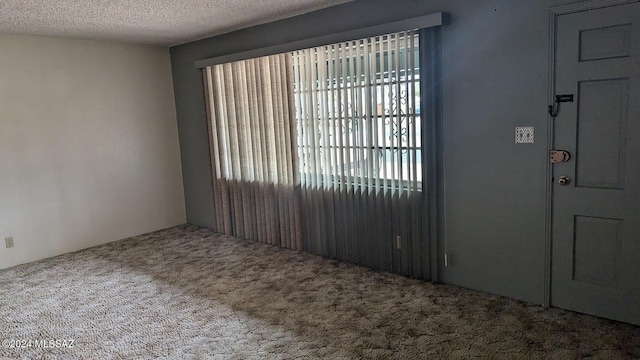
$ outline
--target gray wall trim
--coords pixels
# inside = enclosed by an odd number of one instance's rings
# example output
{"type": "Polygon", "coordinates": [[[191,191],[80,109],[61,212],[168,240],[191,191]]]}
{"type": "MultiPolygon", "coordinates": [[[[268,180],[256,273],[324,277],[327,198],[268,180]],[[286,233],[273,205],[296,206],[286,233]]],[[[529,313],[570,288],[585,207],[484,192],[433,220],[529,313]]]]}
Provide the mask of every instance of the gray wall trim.
{"type": "MultiPolygon", "coordinates": [[[[550,307],[551,295],[551,252],[552,200],[553,196],[552,191],[552,169],[551,164],[547,161],[545,170],[547,182],[545,188],[545,226],[544,275],[543,306],[546,308],[550,307]]],[[[557,15],[551,10],[549,13],[549,47],[548,60],[549,64],[548,71],[548,103],[553,105],[553,95],[555,87],[554,77],[555,71],[555,39],[556,19],[557,15]]],[[[554,139],[553,118],[547,114],[547,150],[553,149],[554,145],[554,139]]]]}
{"type": "Polygon", "coordinates": [[[203,68],[208,66],[276,54],[308,48],[364,38],[407,30],[427,28],[444,25],[448,23],[448,14],[441,12],[387,23],[363,28],[306,39],[291,42],[277,45],[214,57],[196,61],[194,65],[197,68],[203,68]]]}
{"type": "MultiPolygon", "coordinates": [[[[640,2],[640,0],[588,0],[575,3],[550,7],[549,10],[549,28],[548,89],[548,103],[552,104],[555,91],[555,75],[556,33],[558,16],[579,12],[632,3],[640,2]]],[[[551,269],[552,265],[551,260],[552,237],[553,195],[553,169],[550,163],[547,161],[546,172],[547,183],[545,190],[545,259],[544,282],[545,286],[544,290],[543,307],[551,307],[551,295],[552,276],[551,269]]],[[[555,147],[554,138],[554,122],[552,116],[547,116],[548,125],[547,128],[547,147],[549,151],[555,147]]]]}

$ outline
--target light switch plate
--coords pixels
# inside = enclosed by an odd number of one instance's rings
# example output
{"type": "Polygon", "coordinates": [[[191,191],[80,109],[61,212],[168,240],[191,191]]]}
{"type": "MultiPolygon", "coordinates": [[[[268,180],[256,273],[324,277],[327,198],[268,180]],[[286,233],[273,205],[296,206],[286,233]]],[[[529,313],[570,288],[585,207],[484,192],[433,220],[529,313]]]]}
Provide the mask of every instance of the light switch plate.
{"type": "Polygon", "coordinates": [[[14,241],[13,237],[7,237],[6,236],[5,241],[6,248],[13,248],[14,246],[14,241]]]}
{"type": "Polygon", "coordinates": [[[516,127],[515,130],[515,143],[518,144],[534,143],[534,127],[516,127]]]}

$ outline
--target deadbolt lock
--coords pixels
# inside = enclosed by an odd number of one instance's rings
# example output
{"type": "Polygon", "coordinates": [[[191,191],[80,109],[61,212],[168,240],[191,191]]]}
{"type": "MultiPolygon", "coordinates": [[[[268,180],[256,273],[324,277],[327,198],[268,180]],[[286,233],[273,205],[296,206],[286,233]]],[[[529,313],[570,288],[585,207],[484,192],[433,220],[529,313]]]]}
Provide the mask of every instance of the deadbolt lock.
{"type": "Polygon", "coordinates": [[[558,184],[562,185],[566,185],[570,183],[571,179],[567,176],[560,176],[558,180],[558,184]]]}
{"type": "Polygon", "coordinates": [[[559,163],[566,162],[570,160],[571,156],[569,152],[565,150],[551,150],[549,154],[550,156],[550,163],[559,163]]]}

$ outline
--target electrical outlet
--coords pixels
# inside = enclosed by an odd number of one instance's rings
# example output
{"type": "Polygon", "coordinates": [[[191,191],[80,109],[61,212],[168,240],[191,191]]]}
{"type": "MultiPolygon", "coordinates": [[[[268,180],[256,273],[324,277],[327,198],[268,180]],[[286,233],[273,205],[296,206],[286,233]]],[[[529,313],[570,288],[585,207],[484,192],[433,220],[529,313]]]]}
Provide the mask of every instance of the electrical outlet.
{"type": "Polygon", "coordinates": [[[12,237],[6,237],[5,240],[6,248],[13,248],[14,246],[14,238],[12,237]]]}
{"type": "Polygon", "coordinates": [[[401,236],[397,235],[399,236],[396,236],[395,241],[396,239],[396,249],[400,250],[401,248],[401,236]]]}

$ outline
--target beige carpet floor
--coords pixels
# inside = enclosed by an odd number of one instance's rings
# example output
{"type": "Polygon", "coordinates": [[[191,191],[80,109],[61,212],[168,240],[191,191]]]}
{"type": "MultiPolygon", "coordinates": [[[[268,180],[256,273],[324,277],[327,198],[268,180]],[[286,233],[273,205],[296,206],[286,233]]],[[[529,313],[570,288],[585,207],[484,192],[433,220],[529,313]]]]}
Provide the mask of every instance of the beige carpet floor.
{"type": "Polygon", "coordinates": [[[206,229],[186,225],[0,271],[0,340],[74,340],[74,347],[8,348],[0,346],[0,358],[85,359],[145,359],[149,358],[238,359],[348,359],[365,358],[388,359],[575,359],[580,358],[613,359],[640,358],[640,327],[556,309],[547,309],[506,298],[446,285],[429,283],[265,245],[216,234],[206,229]]]}

